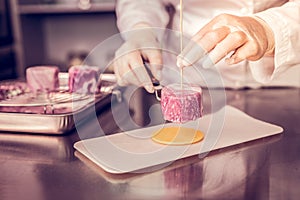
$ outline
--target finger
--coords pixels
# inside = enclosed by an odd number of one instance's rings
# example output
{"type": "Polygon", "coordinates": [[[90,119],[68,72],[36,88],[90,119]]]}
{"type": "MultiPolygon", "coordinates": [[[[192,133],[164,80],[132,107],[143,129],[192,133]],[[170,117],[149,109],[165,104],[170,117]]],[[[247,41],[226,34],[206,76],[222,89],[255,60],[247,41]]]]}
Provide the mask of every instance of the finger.
{"type": "Polygon", "coordinates": [[[240,47],[246,43],[247,41],[247,37],[245,33],[241,31],[238,31],[231,33],[223,40],[218,44],[215,47],[209,54],[207,58],[203,61],[203,67],[205,68],[209,68],[211,67],[222,59],[229,53],[240,47]]]}
{"type": "Polygon", "coordinates": [[[162,62],[163,64],[161,52],[160,50],[148,50],[144,52],[144,54],[145,58],[149,61],[150,65],[151,72],[154,77],[158,80],[161,80],[162,76],[161,78],[162,62]]]}
{"type": "Polygon", "coordinates": [[[222,27],[217,28],[211,31],[206,33],[200,40],[196,41],[206,52],[210,52],[216,45],[227,37],[230,33],[230,28],[226,26],[222,26],[222,27]]]}
{"type": "Polygon", "coordinates": [[[125,79],[122,79],[119,69],[119,67],[123,66],[119,64],[121,63],[117,61],[114,61],[113,66],[115,75],[116,75],[118,85],[123,86],[129,85],[128,84],[127,80],[126,82],[125,79]]]}
{"type": "Polygon", "coordinates": [[[118,82],[119,85],[124,86],[130,84],[141,86],[141,85],[139,81],[133,71],[131,65],[139,65],[141,58],[139,51],[134,51],[122,56],[116,60],[115,65],[115,71],[117,76],[118,82]]]}
{"type": "Polygon", "coordinates": [[[134,81],[134,84],[138,86],[143,86],[149,93],[153,93],[154,92],[154,88],[151,80],[143,63],[142,57],[135,54],[136,57],[131,57],[129,61],[129,65],[131,69],[130,74],[130,79],[132,78],[132,80],[128,80],[129,81],[134,81]],[[134,75],[134,77],[131,76],[134,75]]]}
{"type": "Polygon", "coordinates": [[[139,83],[135,85],[142,86],[150,93],[153,93],[154,91],[154,87],[150,78],[144,66],[145,65],[140,66],[132,66],[132,71],[136,78],[139,83]]]}
{"type": "Polygon", "coordinates": [[[258,56],[257,53],[257,48],[253,43],[249,41],[244,45],[237,49],[230,57],[226,59],[227,64],[236,64],[246,59],[251,60],[256,60],[260,58],[262,56],[258,56]]]}
{"type": "Polygon", "coordinates": [[[201,47],[198,43],[194,42],[190,42],[187,47],[187,48],[184,49],[181,54],[177,56],[177,65],[180,69],[181,68],[193,65],[196,62],[200,59],[206,54],[206,50],[201,47]]]}
{"type": "Polygon", "coordinates": [[[246,59],[248,53],[244,51],[250,50],[249,49],[249,46],[246,42],[246,44],[236,50],[230,57],[225,59],[226,63],[229,65],[236,64],[246,59]]]}
{"type": "Polygon", "coordinates": [[[131,84],[132,85],[140,86],[142,85],[136,75],[133,69],[132,70],[130,65],[129,68],[130,66],[130,70],[126,71],[128,72],[122,74],[121,78],[123,82],[127,85],[131,84]]]}
{"type": "Polygon", "coordinates": [[[192,42],[188,44],[179,57],[178,61],[179,65],[184,66],[189,66],[191,65],[203,57],[206,53],[206,52],[210,52],[213,48],[229,34],[230,34],[230,30],[227,26],[224,26],[220,27],[210,31],[203,35],[202,39],[197,35],[192,38],[192,42]],[[183,60],[179,60],[182,59],[183,57],[183,60]]]}
{"type": "MultiPolygon", "coordinates": [[[[224,21],[225,16],[220,15],[214,18],[205,25],[196,33],[195,37],[193,37],[193,39],[197,39],[201,38],[206,34],[211,31],[216,29],[220,27],[226,26],[226,20],[224,21]]],[[[225,14],[226,16],[228,15],[226,14],[225,14]]]]}

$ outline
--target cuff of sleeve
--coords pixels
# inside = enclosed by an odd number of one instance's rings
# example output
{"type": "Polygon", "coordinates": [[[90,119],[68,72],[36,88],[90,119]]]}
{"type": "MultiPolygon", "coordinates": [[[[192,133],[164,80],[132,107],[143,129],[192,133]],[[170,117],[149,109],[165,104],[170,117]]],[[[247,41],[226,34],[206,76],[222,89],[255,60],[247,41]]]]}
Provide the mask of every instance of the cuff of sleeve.
{"type": "Polygon", "coordinates": [[[274,57],[270,57],[266,56],[257,61],[249,62],[251,71],[255,79],[260,82],[265,83],[270,82],[273,78],[279,74],[284,70],[281,66],[285,63],[289,53],[288,51],[289,45],[288,27],[286,23],[282,18],[282,17],[271,10],[267,10],[259,13],[256,13],[255,16],[260,18],[268,24],[272,30],[274,34],[275,46],[275,50],[274,57]]]}
{"type": "Polygon", "coordinates": [[[257,61],[250,61],[249,64],[253,78],[257,81],[264,84],[268,83],[273,79],[274,73],[274,57],[264,57],[257,61]]]}

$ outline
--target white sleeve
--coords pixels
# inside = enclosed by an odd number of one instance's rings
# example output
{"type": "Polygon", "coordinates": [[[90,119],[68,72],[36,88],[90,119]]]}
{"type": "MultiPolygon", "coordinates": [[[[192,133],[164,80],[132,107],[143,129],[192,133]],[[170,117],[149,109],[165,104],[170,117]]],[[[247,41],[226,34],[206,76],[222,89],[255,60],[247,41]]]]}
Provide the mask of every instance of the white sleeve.
{"type": "Polygon", "coordinates": [[[279,7],[271,8],[261,12],[254,14],[264,20],[271,28],[274,34],[275,42],[275,53],[274,58],[269,57],[265,57],[255,62],[250,62],[250,67],[254,78],[258,81],[266,83],[287,69],[300,63],[300,0],[292,0],[279,7]]]}
{"type": "Polygon", "coordinates": [[[120,32],[129,31],[133,29],[134,25],[141,23],[147,23],[152,27],[165,28],[169,20],[169,16],[165,8],[165,6],[161,0],[117,0],[116,8],[117,22],[118,27],[120,32]]]}

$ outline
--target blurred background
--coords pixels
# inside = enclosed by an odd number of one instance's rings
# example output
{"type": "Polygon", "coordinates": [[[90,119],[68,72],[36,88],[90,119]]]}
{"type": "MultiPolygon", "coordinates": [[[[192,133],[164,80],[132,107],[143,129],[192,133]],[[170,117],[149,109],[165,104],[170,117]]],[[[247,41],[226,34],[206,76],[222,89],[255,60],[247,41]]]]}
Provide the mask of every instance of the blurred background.
{"type": "MultiPolygon", "coordinates": [[[[90,51],[103,41],[118,32],[114,10],[115,6],[115,0],[0,0],[0,80],[20,78],[24,78],[26,68],[30,66],[39,65],[55,65],[59,66],[61,71],[66,71],[72,65],[79,64],[83,61],[90,51]]],[[[113,51],[108,51],[104,58],[110,61],[113,57],[113,51]]]]}

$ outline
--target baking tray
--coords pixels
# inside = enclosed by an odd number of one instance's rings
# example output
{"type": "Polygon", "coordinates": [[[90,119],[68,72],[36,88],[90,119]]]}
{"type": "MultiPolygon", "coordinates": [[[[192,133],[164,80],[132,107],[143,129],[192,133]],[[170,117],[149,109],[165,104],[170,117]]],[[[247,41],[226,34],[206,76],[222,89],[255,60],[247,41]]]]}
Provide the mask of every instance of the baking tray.
{"type": "MultiPolygon", "coordinates": [[[[113,75],[101,75],[102,80],[101,93],[94,95],[86,95],[82,98],[73,97],[72,101],[53,101],[49,102],[42,98],[38,98],[31,102],[26,101],[18,104],[13,101],[5,100],[0,101],[0,109],[4,107],[9,109],[0,112],[0,131],[28,133],[53,134],[63,134],[75,128],[75,125],[85,122],[90,114],[97,112],[115,100],[121,101],[121,93],[116,87],[113,75]],[[64,106],[70,109],[62,109],[58,112],[55,111],[56,107],[63,108],[64,106]],[[30,108],[35,112],[30,112],[26,111],[26,108],[30,108]],[[14,108],[20,109],[18,111],[14,108]],[[67,107],[66,104],[70,104],[67,107]]],[[[26,97],[24,99],[28,100],[27,95],[33,95],[26,92],[23,94],[17,94],[18,98],[26,97]]],[[[66,78],[66,74],[61,74],[60,77],[66,78]]],[[[57,94],[61,96],[66,94],[62,93],[57,94]]]]}

